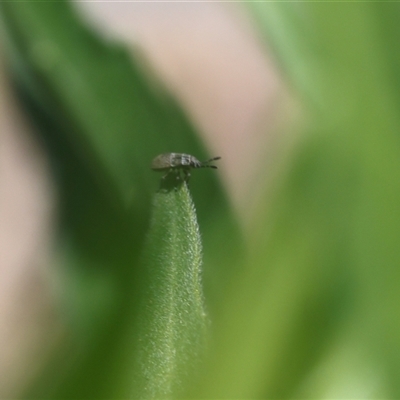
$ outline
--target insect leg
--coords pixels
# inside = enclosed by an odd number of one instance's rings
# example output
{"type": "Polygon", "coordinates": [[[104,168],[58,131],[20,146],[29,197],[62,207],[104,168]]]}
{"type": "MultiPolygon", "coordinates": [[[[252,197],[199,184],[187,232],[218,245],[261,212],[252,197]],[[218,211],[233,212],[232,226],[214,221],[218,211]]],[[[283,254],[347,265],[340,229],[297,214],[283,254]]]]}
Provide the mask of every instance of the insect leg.
{"type": "Polygon", "coordinates": [[[184,180],[187,184],[189,182],[191,174],[190,173],[190,169],[184,169],[184,180]]]}
{"type": "Polygon", "coordinates": [[[169,168],[166,173],[162,176],[162,178],[164,181],[167,177],[173,170],[172,168],[169,168]]]}

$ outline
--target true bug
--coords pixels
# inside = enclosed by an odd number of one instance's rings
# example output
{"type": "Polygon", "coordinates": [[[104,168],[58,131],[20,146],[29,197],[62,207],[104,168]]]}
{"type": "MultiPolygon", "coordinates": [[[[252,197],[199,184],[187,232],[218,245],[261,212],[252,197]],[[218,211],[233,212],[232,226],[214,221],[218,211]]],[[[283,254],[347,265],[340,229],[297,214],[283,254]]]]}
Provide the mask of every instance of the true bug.
{"type": "Polygon", "coordinates": [[[212,168],[217,169],[217,166],[209,164],[211,162],[219,159],[222,157],[215,157],[203,162],[199,161],[198,159],[191,155],[183,153],[164,153],[155,157],[152,162],[151,168],[156,171],[166,171],[166,173],[163,178],[164,178],[172,171],[183,171],[186,183],[190,177],[190,170],[193,168],[212,168]]]}

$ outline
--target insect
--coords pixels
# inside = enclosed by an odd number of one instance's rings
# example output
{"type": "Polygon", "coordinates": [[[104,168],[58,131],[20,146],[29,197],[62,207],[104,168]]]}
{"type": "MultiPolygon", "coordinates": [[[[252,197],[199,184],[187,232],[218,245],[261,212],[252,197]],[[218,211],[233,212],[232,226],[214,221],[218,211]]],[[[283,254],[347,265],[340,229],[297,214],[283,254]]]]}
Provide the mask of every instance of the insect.
{"type": "Polygon", "coordinates": [[[199,161],[198,159],[191,155],[183,153],[164,153],[155,157],[152,162],[151,167],[154,171],[166,171],[166,173],[163,177],[163,179],[170,173],[173,171],[177,171],[178,172],[183,171],[184,175],[184,180],[188,182],[190,175],[190,170],[193,168],[212,168],[217,169],[217,166],[210,164],[210,162],[220,159],[222,157],[215,157],[203,162],[199,161]]]}

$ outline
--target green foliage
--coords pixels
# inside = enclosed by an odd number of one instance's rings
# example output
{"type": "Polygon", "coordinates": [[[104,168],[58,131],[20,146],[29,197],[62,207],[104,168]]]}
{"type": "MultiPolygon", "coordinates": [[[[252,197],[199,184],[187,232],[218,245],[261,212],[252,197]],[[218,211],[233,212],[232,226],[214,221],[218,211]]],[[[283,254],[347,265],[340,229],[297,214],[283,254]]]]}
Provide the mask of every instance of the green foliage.
{"type": "MultiPolygon", "coordinates": [[[[195,209],[186,183],[181,182],[168,188],[164,187],[156,193],[153,205],[153,213],[144,255],[144,264],[149,275],[146,290],[145,302],[142,306],[145,310],[140,339],[138,375],[142,376],[143,386],[136,397],[143,398],[169,398],[179,394],[185,380],[196,371],[205,349],[207,333],[207,320],[204,303],[201,279],[202,247],[195,209]]],[[[170,180],[175,180],[176,176],[172,175],[170,180]]]]}
{"type": "Polygon", "coordinates": [[[294,153],[287,173],[281,174],[271,208],[261,204],[250,242],[252,248],[246,272],[233,284],[231,295],[226,297],[225,321],[221,321],[221,337],[215,348],[219,352],[210,366],[216,365],[208,378],[210,393],[248,398],[345,397],[399,398],[398,374],[400,363],[400,330],[398,314],[400,276],[399,272],[400,258],[400,216],[397,210],[400,199],[400,145],[398,64],[393,57],[398,51],[400,9],[397,4],[313,2],[298,3],[250,3],[261,30],[270,41],[301,98],[309,121],[294,153]],[[224,333],[237,332],[228,343],[224,333]],[[239,351],[232,351],[234,342],[239,351]]]}
{"type": "Polygon", "coordinates": [[[121,45],[100,41],[78,18],[67,3],[1,2],[3,36],[13,76],[25,107],[29,110],[52,159],[60,196],[59,273],[62,290],[60,296],[70,334],[46,371],[29,391],[29,398],[86,398],[171,397],[178,396],[202,398],[399,398],[400,324],[398,315],[400,266],[400,136],[400,65],[399,61],[400,9],[396,2],[320,2],[255,2],[246,4],[300,101],[306,122],[288,164],[276,174],[276,182],[258,207],[255,220],[250,223],[245,261],[241,236],[220,184],[213,173],[198,174],[191,184],[201,230],[201,245],[194,209],[186,184],[162,188],[155,195],[157,178],[149,171],[149,161],[160,152],[177,151],[206,156],[197,136],[181,109],[153,82],[151,86],[135,60],[131,60],[121,45]],[[208,357],[202,359],[207,323],[200,280],[201,247],[204,251],[204,297],[211,322],[208,357]]]}
{"type": "MultiPolygon", "coordinates": [[[[58,189],[60,222],[55,270],[57,274],[60,308],[68,333],[62,346],[42,375],[27,393],[27,398],[126,398],[134,392],[134,371],[139,340],[137,334],[142,316],[140,305],[148,294],[145,290],[147,271],[140,262],[151,212],[151,200],[160,177],[150,170],[150,161],[159,153],[171,151],[191,153],[202,159],[208,158],[202,144],[184,113],[162,89],[147,79],[148,75],[138,67],[139,63],[118,43],[105,42],[92,33],[78,17],[68,2],[1,2],[2,38],[14,81],[24,107],[29,111],[38,133],[47,147],[58,189]]],[[[224,275],[241,252],[241,238],[225,194],[215,174],[198,174],[192,188],[201,222],[203,244],[209,249],[204,252],[204,275],[214,275],[204,286],[209,298],[214,299],[224,285],[224,275]],[[222,246],[214,241],[222,235],[228,241],[222,246]],[[231,252],[232,242],[237,251],[231,252]]],[[[216,303],[210,300],[210,313],[216,303]]]]}

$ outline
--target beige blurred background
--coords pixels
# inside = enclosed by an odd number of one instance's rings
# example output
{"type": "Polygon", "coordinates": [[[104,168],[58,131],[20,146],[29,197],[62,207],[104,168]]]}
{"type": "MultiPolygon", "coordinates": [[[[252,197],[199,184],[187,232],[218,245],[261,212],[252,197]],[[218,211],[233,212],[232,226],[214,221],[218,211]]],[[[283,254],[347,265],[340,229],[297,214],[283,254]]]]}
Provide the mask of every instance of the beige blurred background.
{"type": "MultiPolygon", "coordinates": [[[[165,84],[179,99],[203,135],[211,156],[221,155],[220,171],[235,208],[242,221],[247,218],[258,198],[260,182],[265,180],[283,120],[289,97],[271,60],[267,58],[253,27],[241,9],[233,4],[206,3],[132,2],[79,2],[73,4],[86,20],[108,40],[124,40],[132,50],[139,49],[149,65],[165,84]]],[[[44,359],[48,345],[56,340],[62,330],[57,322],[54,303],[47,280],[52,258],[52,235],[56,202],[49,168],[42,148],[18,106],[11,91],[10,80],[3,62],[0,66],[0,314],[0,398],[15,397],[21,388],[21,383],[32,378],[40,365],[31,365],[30,360],[44,359]]]]}

